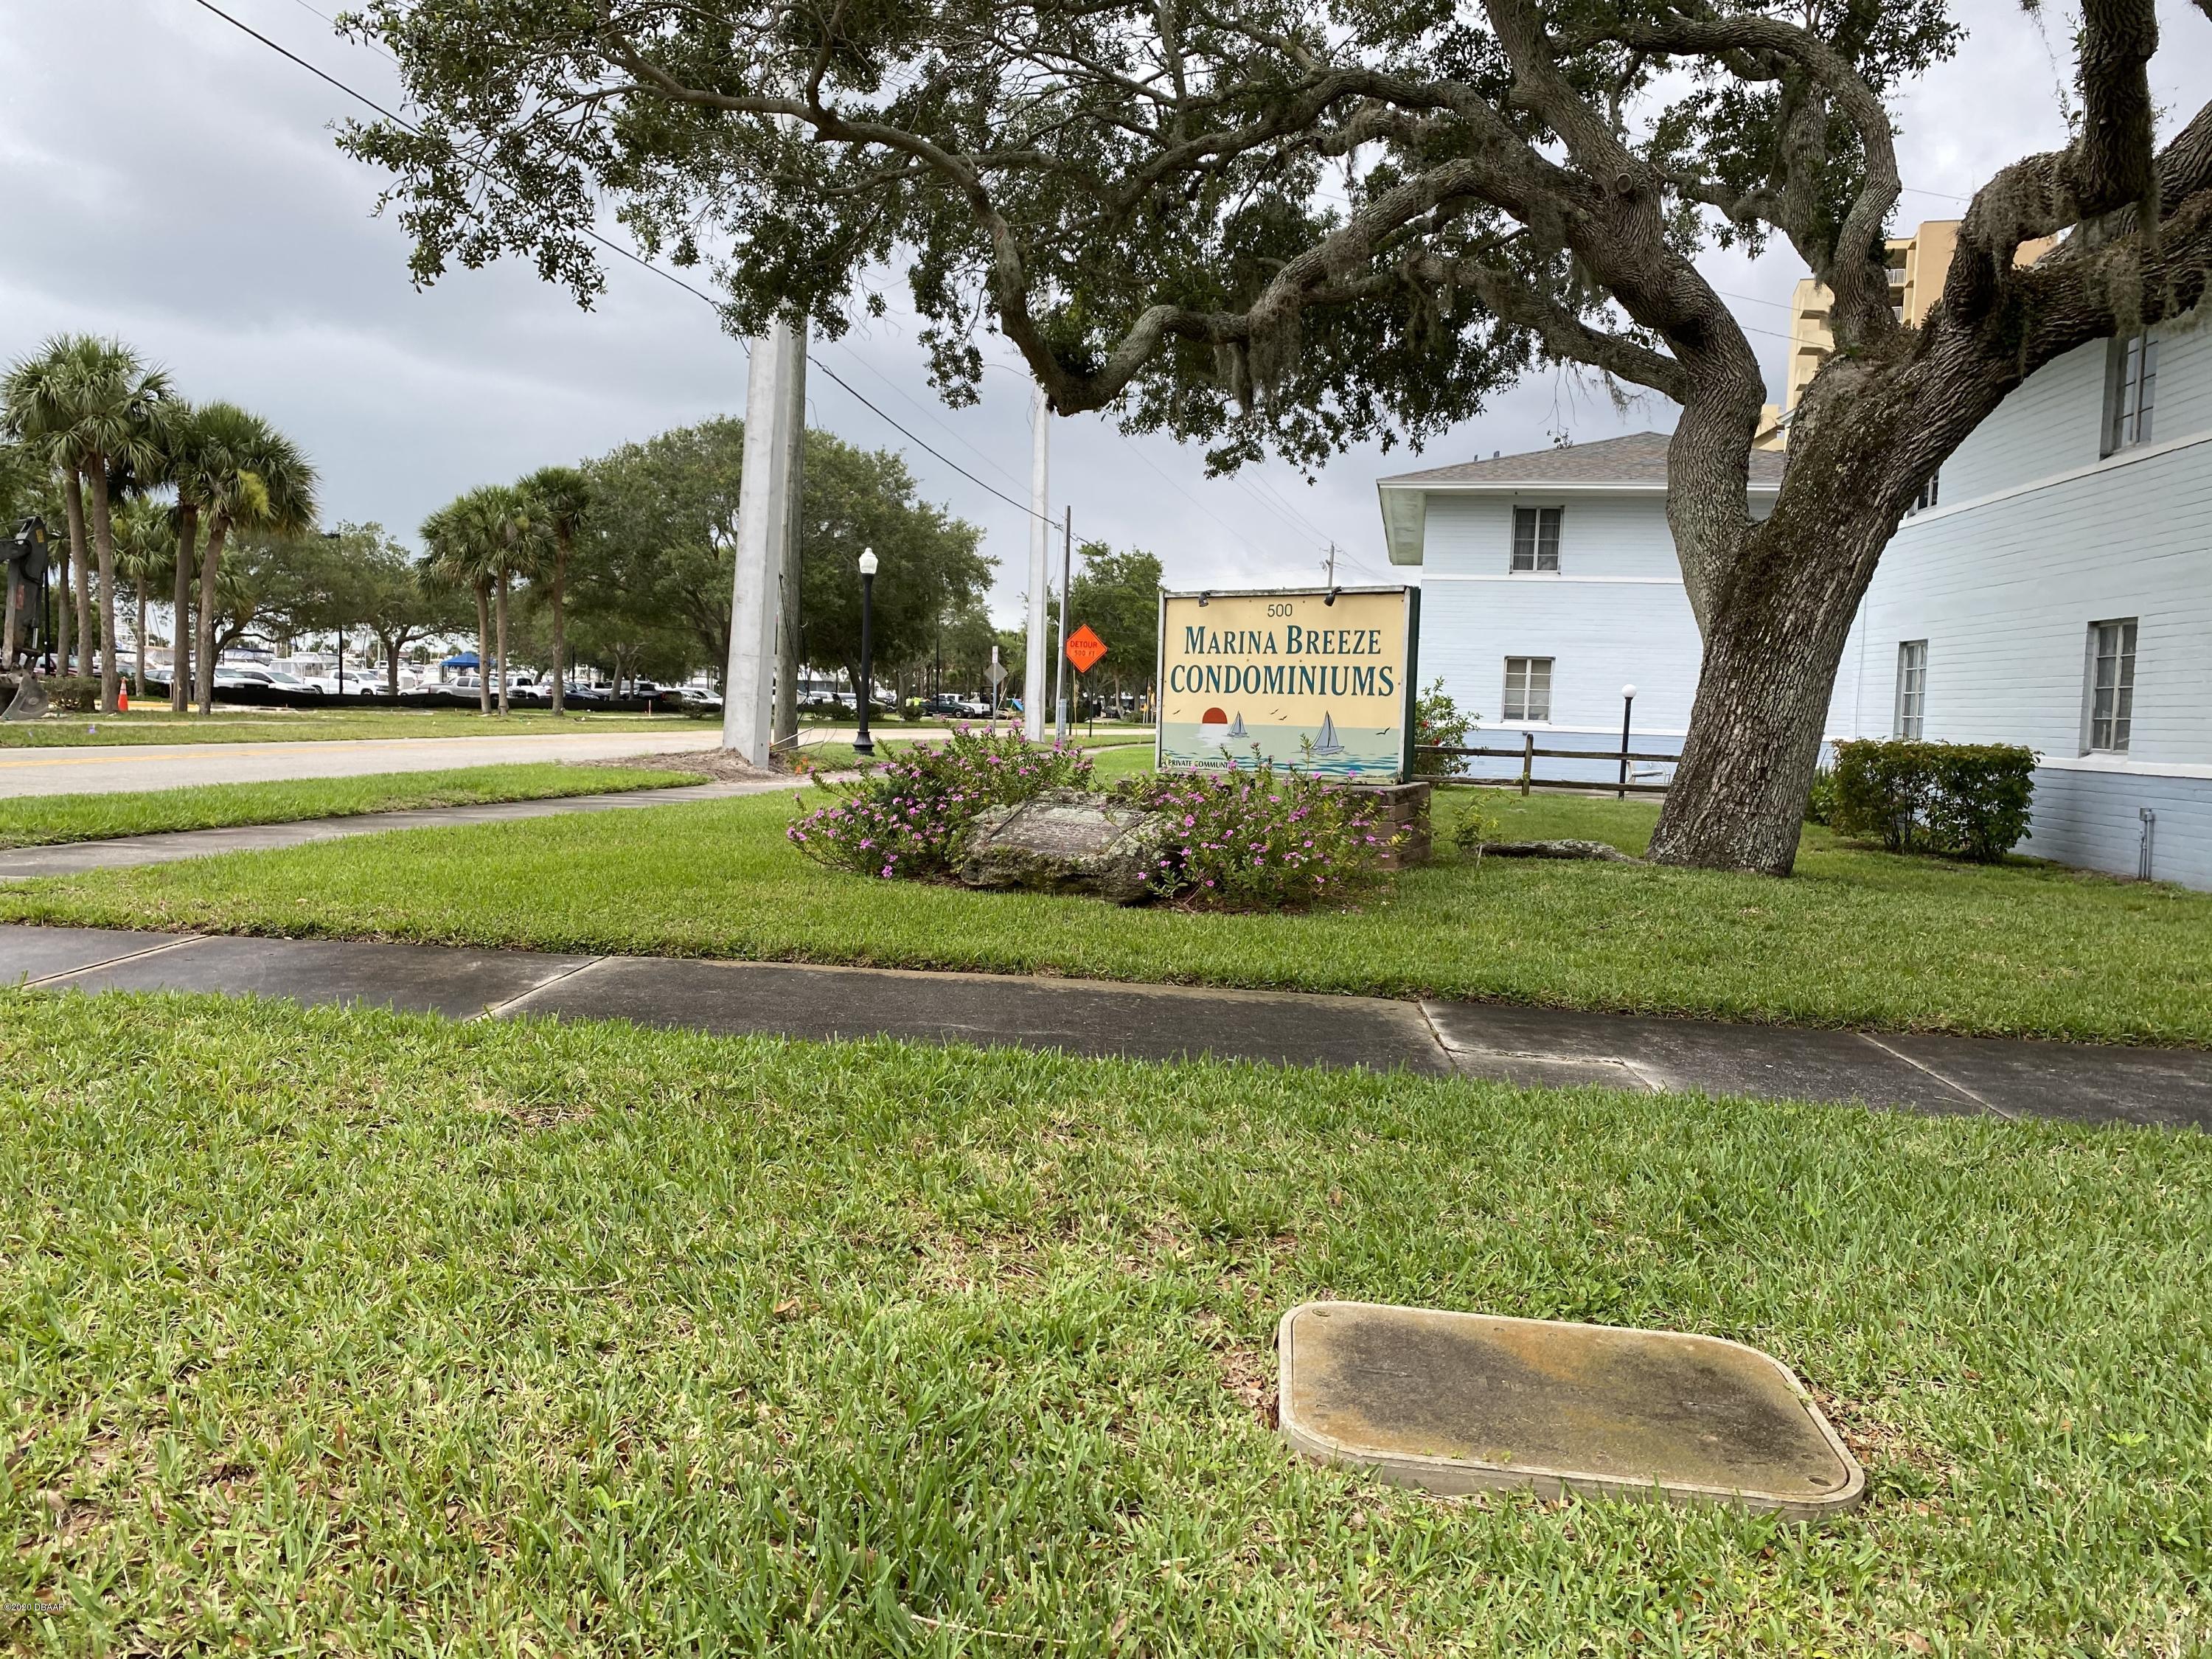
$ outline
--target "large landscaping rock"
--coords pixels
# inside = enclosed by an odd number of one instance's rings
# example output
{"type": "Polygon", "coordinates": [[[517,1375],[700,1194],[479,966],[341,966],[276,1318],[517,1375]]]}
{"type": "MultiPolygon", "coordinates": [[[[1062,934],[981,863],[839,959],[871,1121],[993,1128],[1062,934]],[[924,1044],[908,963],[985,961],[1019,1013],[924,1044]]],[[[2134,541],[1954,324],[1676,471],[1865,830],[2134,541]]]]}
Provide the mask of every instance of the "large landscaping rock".
{"type": "Polygon", "coordinates": [[[1092,892],[1125,905],[1145,899],[1170,829],[1163,815],[1109,801],[1106,796],[1062,789],[1045,792],[1025,803],[991,809],[977,818],[969,830],[959,877],[967,885],[986,889],[1020,889],[1054,892],[1092,892]]]}
{"type": "Polygon", "coordinates": [[[1488,857],[1555,860],[1582,860],[1639,864],[1644,862],[1606,843],[1592,840],[1561,839],[1554,840],[1489,842],[1482,849],[1488,857]]]}

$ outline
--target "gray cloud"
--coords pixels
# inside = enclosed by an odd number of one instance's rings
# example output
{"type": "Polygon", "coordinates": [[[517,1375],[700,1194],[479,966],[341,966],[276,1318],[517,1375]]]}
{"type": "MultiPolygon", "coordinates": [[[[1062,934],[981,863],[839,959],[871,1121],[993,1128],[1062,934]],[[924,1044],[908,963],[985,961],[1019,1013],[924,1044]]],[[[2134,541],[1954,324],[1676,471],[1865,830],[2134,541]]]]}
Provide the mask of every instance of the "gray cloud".
{"type": "MultiPolygon", "coordinates": [[[[380,178],[335,151],[332,128],[358,111],[347,98],[185,0],[14,0],[0,26],[0,351],[17,356],[52,330],[119,333],[169,367],[190,396],[228,398],[263,411],[302,441],[324,471],[331,518],[376,519],[404,533],[454,492],[717,413],[742,413],[746,360],[706,305],[641,270],[616,264],[605,296],[588,313],[512,261],[416,290],[398,226],[370,216],[380,178]]],[[[1078,534],[1160,552],[1175,582],[1222,585],[1311,574],[1333,538],[1352,579],[1387,578],[1372,480],[1422,461],[1364,448],[1337,459],[1314,486],[1279,465],[1235,480],[1206,480],[1198,455],[1163,440],[1128,440],[1097,416],[1054,422],[1054,500],[1073,503],[1078,534]]],[[[1969,47],[1905,93],[1900,111],[1905,222],[1956,216],[1971,191],[2006,160],[2064,141],[2054,65],[2041,29],[2010,0],[1968,0],[1969,47]]],[[[989,375],[980,407],[949,411],[928,392],[911,330],[895,317],[819,354],[866,397],[982,479],[1025,497],[1029,437],[1026,390],[1014,375],[989,375]]],[[[1672,406],[1650,398],[1626,412],[1566,376],[1527,381],[1428,453],[1433,462],[1541,446],[1554,429],[1587,439],[1673,422],[1672,406]]],[[[818,373],[810,383],[811,420],[858,444],[903,449],[928,495],[981,526],[1002,568],[996,607],[1011,618],[1026,557],[1025,516],[916,448],[818,373]]],[[[242,19],[373,97],[395,97],[392,66],[374,52],[338,40],[306,0],[225,0],[242,19]]],[[[1790,289],[1802,270],[1784,250],[1756,259],[1714,253],[1705,266],[1753,333],[1772,387],[1781,386],[1790,289]]],[[[2186,114],[2212,83],[2212,32],[2188,5],[2169,0],[2160,8],[2168,44],[2154,76],[2161,104],[2186,114]]],[[[2063,50],[2072,22],[2054,16],[2048,27],[2063,50]]]]}

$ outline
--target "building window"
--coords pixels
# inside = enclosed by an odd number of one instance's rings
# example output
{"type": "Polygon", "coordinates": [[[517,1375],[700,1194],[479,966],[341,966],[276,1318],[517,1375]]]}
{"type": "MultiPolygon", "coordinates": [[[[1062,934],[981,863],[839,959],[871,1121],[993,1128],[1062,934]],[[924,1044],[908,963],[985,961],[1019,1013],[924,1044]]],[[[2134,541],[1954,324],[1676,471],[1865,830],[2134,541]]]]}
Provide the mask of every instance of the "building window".
{"type": "Polygon", "coordinates": [[[2137,623],[2136,618],[2092,623],[2088,632],[2086,750],[2092,752],[2126,753],[2130,746],[2137,623]]]}
{"type": "Polygon", "coordinates": [[[1505,679],[1503,702],[1504,720],[1547,723],[1551,718],[1551,686],[1553,659],[1546,658],[1510,657],[1505,659],[1505,679]]]}
{"type": "Polygon", "coordinates": [[[1513,572],[1558,572],[1562,509],[1555,507],[1516,507],[1514,512],[1514,527],[1510,568],[1513,572]]]}
{"type": "Polygon", "coordinates": [[[1929,510],[1938,506],[1940,496],[1940,471],[1929,477],[1917,491],[1912,506],[1907,509],[1906,516],[1929,510]]]}
{"type": "Polygon", "coordinates": [[[1923,737],[1927,666],[1928,641],[1924,640],[1901,642],[1899,650],[1893,735],[1900,738],[1918,739],[1923,737]]]}
{"type": "Polygon", "coordinates": [[[2104,453],[2108,455],[2127,447],[2151,441],[2157,373],[2158,342],[2146,332],[2112,343],[2111,384],[2104,453]]]}

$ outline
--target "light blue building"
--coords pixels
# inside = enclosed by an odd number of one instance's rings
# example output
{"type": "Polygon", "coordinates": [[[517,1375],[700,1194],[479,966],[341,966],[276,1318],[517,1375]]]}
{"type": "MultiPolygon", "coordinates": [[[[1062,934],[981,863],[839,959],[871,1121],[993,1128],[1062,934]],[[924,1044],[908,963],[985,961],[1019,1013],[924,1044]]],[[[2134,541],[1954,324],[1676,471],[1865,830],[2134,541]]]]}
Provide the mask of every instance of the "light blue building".
{"type": "MultiPolygon", "coordinates": [[[[2028,744],[2039,755],[2029,853],[2072,865],[2212,888],[2212,338],[2194,314],[2135,338],[2089,343],[2032,375],[1958,450],[1886,551],[1847,644],[1827,724],[1831,737],[1895,735],[2028,744]]],[[[1636,746],[1661,751],[1679,744],[1693,696],[1699,647],[1662,513],[1665,437],[1649,434],[1382,479],[1382,515],[1393,562],[1419,567],[1424,591],[1420,663],[1511,744],[1530,729],[1547,747],[1617,746],[1622,684],[1636,684],[1636,746]]],[[[1783,457],[1756,454],[1752,509],[1771,504],[1783,457]]]]}
{"type": "MultiPolygon", "coordinates": [[[[1378,489],[1391,562],[1418,568],[1422,595],[1419,677],[1424,684],[1440,677],[1462,708],[1480,716],[1480,744],[1517,748],[1529,733],[1541,748],[1619,750],[1625,685],[1635,685],[1632,748],[1659,754],[1680,750],[1695,695],[1700,642],[1665,514],[1668,435],[1644,434],[1427,470],[1380,480],[1378,489]]],[[[1753,454],[1751,511],[1763,517],[1780,486],[1782,455],[1761,451],[1753,454]]],[[[1600,781],[1617,778],[1618,766],[1544,759],[1538,775],[1600,781]]],[[[1518,770],[1517,763],[1489,760],[1476,769],[1500,776],[1518,770]]],[[[1641,775],[1663,775],[1666,768],[1644,767],[1641,775]]]]}

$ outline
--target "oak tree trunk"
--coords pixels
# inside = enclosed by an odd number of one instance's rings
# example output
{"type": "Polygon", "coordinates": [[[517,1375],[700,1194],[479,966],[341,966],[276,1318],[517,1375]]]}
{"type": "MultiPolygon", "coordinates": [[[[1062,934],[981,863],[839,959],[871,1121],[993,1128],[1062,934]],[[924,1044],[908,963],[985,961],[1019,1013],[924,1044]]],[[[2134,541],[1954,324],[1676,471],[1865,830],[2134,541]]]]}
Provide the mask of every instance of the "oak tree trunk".
{"type": "Polygon", "coordinates": [[[1744,556],[1715,600],[1707,624],[1698,691],[1682,754],[1650,843],[1650,858],[1668,864],[1787,876],[1793,867],[1839,663],[1859,606],[1893,523],[1850,471],[1837,468],[1826,483],[1800,476],[1788,501],[1748,533],[1744,556]]]}

